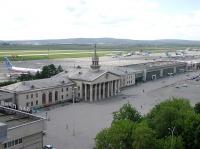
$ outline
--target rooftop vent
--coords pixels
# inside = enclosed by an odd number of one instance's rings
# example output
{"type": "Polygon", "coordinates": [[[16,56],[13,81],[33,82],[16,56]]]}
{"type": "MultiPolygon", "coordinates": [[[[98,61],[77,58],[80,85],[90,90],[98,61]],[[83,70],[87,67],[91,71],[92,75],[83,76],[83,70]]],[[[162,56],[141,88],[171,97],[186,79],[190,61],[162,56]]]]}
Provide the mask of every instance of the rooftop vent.
{"type": "Polygon", "coordinates": [[[31,88],[34,89],[36,87],[33,85],[31,85],[31,88]]]}
{"type": "Polygon", "coordinates": [[[78,72],[79,75],[83,74],[81,73],[83,72],[78,72]]]}
{"type": "Polygon", "coordinates": [[[66,82],[64,80],[60,83],[64,84],[66,82]]]}
{"type": "Polygon", "coordinates": [[[68,73],[67,69],[66,71],[65,69],[65,73],[68,73]]]}

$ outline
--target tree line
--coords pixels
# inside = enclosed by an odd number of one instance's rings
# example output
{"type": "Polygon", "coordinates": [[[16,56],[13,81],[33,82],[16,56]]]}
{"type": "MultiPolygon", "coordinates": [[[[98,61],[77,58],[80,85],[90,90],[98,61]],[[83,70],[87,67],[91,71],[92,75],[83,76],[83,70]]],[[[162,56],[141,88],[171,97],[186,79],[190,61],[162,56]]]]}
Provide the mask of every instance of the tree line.
{"type": "Polygon", "coordinates": [[[98,149],[200,149],[200,103],[197,103],[194,108],[190,104],[188,100],[181,98],[174,98],[165,101],[157,105],[147,114],[142,116],[132,105],[128,103],[123,105],[119,110],[113,113],[113,120],[111,126],[102,130],[96,135],[95,142],[95,148],[98,149]]]}
{"type": "Polygon", "coordinates": [[[54,64],[50,64],[50,65],[43,66],[42,70],[40,73],[39,71],[35,74],[34,75],[30,73],[26,74],[21,74],[17,79],[17,80],[22,81],[34,80],[39,79],[50,78],[50,77],[55,75],[63,71],[63,68],[59,65],[57,68],[54,64]]]}
{"type": "Polygon", "coordinates": [[[50,64],[50,65],[43,66],[42,70],[40,73],[39,71],[35,74],[34,75],[30,73],[26,74],[22,74],[18,77],[17,78],[16,80],[12,80],[1,82],[0,83],[0,87],[6,86],[12,84],[17,83],[19,81],[24,81],[35,80],[40,79],[49,78],[63,71],[63,69],[60,64],[57,68],[54,64],[50,64]]]}

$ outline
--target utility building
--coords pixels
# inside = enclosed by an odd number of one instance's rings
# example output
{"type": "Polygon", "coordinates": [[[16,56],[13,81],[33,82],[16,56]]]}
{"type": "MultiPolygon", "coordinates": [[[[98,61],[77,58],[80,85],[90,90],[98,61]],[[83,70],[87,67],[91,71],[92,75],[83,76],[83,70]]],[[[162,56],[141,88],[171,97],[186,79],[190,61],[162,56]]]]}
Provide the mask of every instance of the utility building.
{"type": "Polygon", "coordinates": [[[1,106],[0,107],[0,149],[42,149],[43,147],[43,136],[44,132],[43,132],[46,128],[46,123],[44,118],[27,113],[12,109],[1,106]]]}

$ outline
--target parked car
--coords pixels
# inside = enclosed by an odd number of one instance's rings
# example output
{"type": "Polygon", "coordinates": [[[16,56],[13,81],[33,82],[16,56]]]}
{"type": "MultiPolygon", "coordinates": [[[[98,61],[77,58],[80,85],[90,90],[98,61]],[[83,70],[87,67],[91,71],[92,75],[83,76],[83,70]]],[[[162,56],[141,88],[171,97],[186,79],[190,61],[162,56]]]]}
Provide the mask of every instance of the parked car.
{"type": "Polygon", "coordinates": [[[55,148],[51,145],[46,145],[42,148],[45,149],[57,149],[55,148]]]}

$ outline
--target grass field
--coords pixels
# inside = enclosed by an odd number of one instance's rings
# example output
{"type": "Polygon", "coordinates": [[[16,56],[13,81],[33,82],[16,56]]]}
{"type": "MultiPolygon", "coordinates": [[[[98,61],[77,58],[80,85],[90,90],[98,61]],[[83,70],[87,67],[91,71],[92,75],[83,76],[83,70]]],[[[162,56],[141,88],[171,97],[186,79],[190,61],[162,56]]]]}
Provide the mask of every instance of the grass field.
{"type": "MultiPolygon", "coordinates": [[[[10,58],[12,60],[29,60],[46,59],[67,58],[69,58],[90,57],[92,55],[94,47],[93,45],[0,45],[0,60],[1,60],[6,56],[10,58]]],[[[112,54],[116,52],[123,51],[121,52],[127,53],[131,51],[141,50],[145,51],[149,51],[153,53],[155,52],[158,53],[168,51],[172,51],[180,49],[185,49],[188,47],[151,47],[153,46],[147,47],[128,46],[124,45],[123,46],[107,45],[98,45],[97,48],[97,52],[99,56],[103,56],[108,54],[112,54]]]]}
{"type": "MultiPolygon", "coordinates": [[[[49,59],[66,58],[73,58],[86,57],[90,57],[93,53],[93,51],[85,50],[0,50],[0,60],[3,60],[3,56],[4,58],[5,56],[11,59],[12,60],[30,60],[45,59],[49,59]]],[[[97,52],[98,56],[104,56],[104,55],[116,52],[117,51],[110,51],[102,50],[104,51],[99,51],[97,52]]]]}

